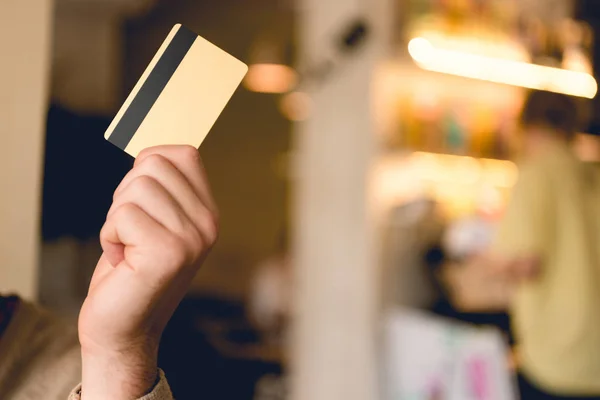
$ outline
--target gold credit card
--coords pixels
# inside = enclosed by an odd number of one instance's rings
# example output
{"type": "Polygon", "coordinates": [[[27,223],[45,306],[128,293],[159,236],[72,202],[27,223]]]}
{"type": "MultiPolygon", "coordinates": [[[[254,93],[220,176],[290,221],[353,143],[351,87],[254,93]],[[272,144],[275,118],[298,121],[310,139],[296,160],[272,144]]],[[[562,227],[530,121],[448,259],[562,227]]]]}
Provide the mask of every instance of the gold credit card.
{"type": "Polygon", "coordinates": [[[245,75],[248,69],[245,64],[178,23],[171,31],[110,125],[105,134],[107,140],[134,157],[145,148],[158,145],[173,144],[185,144],[199,147],[223,110],[245,75]]]}

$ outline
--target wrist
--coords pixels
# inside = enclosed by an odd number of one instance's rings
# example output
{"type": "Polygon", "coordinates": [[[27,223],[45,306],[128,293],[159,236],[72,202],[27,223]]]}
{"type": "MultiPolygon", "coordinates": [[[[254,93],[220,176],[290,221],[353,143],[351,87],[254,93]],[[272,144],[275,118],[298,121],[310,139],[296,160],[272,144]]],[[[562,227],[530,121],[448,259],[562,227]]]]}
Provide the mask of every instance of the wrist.
{"type": "Polygon", "coordinates": [[[82,400],[110,399],[117,400],[135,400],[151,392],[156,383],[158,377],[157,356],[157,348],[153,346],[135,346],[122,351],[82,348],[82,400]]]}

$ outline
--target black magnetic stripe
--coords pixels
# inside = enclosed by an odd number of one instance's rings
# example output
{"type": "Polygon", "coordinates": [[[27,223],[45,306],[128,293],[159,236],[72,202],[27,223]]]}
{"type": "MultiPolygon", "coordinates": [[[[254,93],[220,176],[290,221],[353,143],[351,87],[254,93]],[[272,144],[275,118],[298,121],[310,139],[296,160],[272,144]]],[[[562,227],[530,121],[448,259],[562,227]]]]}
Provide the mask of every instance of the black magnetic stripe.
{"type": "Polygon", "coordinates": [[[193,32],[182,26],[180,28],[151,72],[110,136],[107,140],[124,150],[127,146],[162,92],[198,36],[193,32]]]}

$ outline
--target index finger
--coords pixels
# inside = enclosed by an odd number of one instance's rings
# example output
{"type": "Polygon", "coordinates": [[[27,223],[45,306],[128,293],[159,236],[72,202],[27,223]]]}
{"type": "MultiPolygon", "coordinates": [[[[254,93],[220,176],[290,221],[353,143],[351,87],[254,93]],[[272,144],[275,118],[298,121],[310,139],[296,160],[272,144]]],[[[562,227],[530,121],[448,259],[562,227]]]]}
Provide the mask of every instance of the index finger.
{"type": "Polygon", "coordinates": [[[197,149],[188,145],[163,145],[147,148],[140,152],[134,164],[134,168],[150,156],[155,155],[159,155],[165,158],[175,166],[185,177],[201,200],[210,211],[216,214],[217,208],[208,183],[208,179],[199,153],[197,149]]]}

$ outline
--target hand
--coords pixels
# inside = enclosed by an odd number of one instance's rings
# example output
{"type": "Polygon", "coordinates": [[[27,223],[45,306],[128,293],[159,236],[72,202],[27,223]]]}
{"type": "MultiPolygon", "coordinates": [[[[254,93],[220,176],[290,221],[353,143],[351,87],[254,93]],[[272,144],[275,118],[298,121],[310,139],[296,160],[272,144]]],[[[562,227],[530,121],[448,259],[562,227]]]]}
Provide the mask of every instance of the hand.
{"type": "Polygon", "coordinates": [[[518,283],[525,283],[534,281],[540,277],[541,273],[541,267],[542,263],[540,257],[532,256],[522,257],[514,259],[511,263],[509,268],[512,278],[518,283]]]}
{"type": "Polygon", "coordinates": [[[543,271],[543,267],[542,258],[533,254],[514,257],[504,257],[495,255],[489,259],[489,263],[491,266],[492,273],[498,278],[506,280],[513,285],[533,282],[541,278],[543,271]]]}
{"type": "Polygon", "coordinates": [[[443,275],[446,285],[449,289],[449,294],[454,306],[462,312],[478,312],[505,311],[510,305],[513,289],[512,281],[508,279],[505,273],[500,274],[496,269],[496,261],[488,254],[479,254],[466,258],[460,265],[448,264],[443,269],[443,275]]]}
{"type": "Polygon", "coordinates": [[[186,292],[202,261],[217,239],[217,213],[201,163],[198,150],[187,146],[161,146],[143,151],[138,157],[133,167],[115,191],[113,203],[99,237],[104,252],[97,265],[79,317],[79,337],[82,348],[83,373],[82,392],[84,400],[104,399],[129,400],[141,397],[149,392],[156,382],[158,345],[165,326],[186,292]]]}

